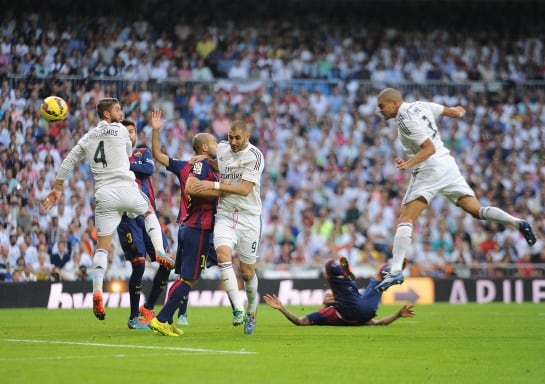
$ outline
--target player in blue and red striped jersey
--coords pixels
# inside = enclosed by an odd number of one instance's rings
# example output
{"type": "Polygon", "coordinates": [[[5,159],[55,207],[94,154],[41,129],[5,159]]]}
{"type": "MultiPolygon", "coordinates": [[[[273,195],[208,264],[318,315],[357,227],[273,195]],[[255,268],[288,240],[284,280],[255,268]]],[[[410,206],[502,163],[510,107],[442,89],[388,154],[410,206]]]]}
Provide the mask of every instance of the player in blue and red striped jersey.
{"type": "Polygon", "coordinates": [[[297,326],[310,325],[349,326],[376,325],[387,325],[402,317],[414,317],[413,305],[404,305],[397,313],[378,319],[374,320],[383,292],[377,292],[375,288],[389,271],[390,266],[384,266],[370,282],[366,288],[361,294],[355,281],[346,258],[341,257],[340,262],[330,259],[325,265],[325,270],[331,292],[325,295],[323,307],[302,317],[297,316],[286,309],[276,295],[266,294],[263,298],[269,306],[282,312],[287,319],[297,326]]]}
{"type": "MultiPolygon", "coordinates": [[[[145,230],[144,219],[141,215],[131,220],[125,213],[117,229],[119,240],[127,260],[131,262],[132,270],[129,282],[130,314],[128,324],[129,329],[150,329],[147,325],[155,315],[152,310],[158,298],[165,287],[170,275],[170,270],[174,265],[160,264],[153,281],[152,288],[145,304],[139,308],[143,275],[145,271],[146,253],[152,261],[156,260],[155,250],[148,235],[145,230]]],[[[151,206],[156,210],[155,194],[151,179],[155,169],[153,157],[150,150],[146,147],[136,148],[136,127],[134,122],[130,120],[123,120],[122,124],[127,128],[133,147],[133,152],[129,159],[130,163],[130,169],[135,175],[135,179],[141,191],[147,196],[151,206]]],[[[164,231],[162,235],[165,252],[170,253],[170,249],[164,231]]]]}
{"type": "MultiPolygon", "coordinates": [[[[218,170],[213,168],[209,162],[204,160],[187,162],[171,158],[160,150],[159,132],[162,125],[160,109],[152,112],[151,122],[152,130],[152,153],[155,159],[178,177],[182,193],[177,221],[180,226],[178,233],[178,245],[175,270],[180,275],[180,279],[174,283],[169,292],[168,298],[162,309],[150,323],[152,329],[164,335],[177,336],[184,333],[173,324],[173,315],[180,305],[186,305],[190,292],[196,285],[203,269],[207,266],[207,262],[212,248],[211,241],[217,202],[219,191],[212,191],[194,192],[193,187],[199,180],[206,180],[215,182],[219,180],[218,170]]],[[[215,159],[216,155],[217,143],[214,137],[207,133],[200,133],[193,137],[192,144],[195,154],[204,158],[215,159]]]]}

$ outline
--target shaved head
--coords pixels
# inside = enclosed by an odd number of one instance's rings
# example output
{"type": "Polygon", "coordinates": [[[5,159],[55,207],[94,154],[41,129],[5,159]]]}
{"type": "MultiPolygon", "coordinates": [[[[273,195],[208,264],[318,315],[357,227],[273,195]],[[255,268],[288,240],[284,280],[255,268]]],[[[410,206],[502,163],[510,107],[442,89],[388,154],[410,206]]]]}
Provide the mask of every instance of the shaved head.
{"type": "Polygon", "coordinates": [[[396,117],[398,110],[400,106],[403,102],[403,98],[401,92],[393,88],[386,88],[379,93],[378,98],[378,105],[379,111],[382,115],[385,120],[396,117]]]}
{"type": "Polygon", "coordinates": [[[217,147],[217,143],[215,137],[208,133],[198,133],[193,137],[192,144],[194,150],[197,155],[205,155],[212,159],[216,159],[217,147]]]}
{"type": "Polygon", "coordinates": [[[393,101],[402,102],[403,98],[401,92],[393,88],[386,88],[379,93],[378,98],[379,100],[388,101],[393,101]]]}
{"type": "Polygon", "coordinates": [[[193,137],[192,141],[192,145],[194,152],[198,154],[202,154],[202,148],[203,144],[208,144],[209,138],[209,134],[205,133],[198,133],[193,137]]]}

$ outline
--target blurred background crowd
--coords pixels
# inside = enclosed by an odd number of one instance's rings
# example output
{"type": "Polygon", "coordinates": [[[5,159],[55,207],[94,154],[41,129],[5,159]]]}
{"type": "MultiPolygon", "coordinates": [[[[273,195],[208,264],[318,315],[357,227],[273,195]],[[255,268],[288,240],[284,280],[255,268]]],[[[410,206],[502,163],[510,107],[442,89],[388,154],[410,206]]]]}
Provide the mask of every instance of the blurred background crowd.
{"type": "MultiPolygon", "coordinates": [[[[174,5],[162,1],[136,2],[126,9],[112,4],[109,16],[88,12],[62,14],[14,9],[1,13],[0,29],[0,281],[87,280],[95,243],[93,183],[88,164],[82,162],[67,183],[63,201],[49,213],[40,207],[39,200],[49,192],[62,159],[87,130],[96,124],[95,102],[102,97],[119,97],[126,117],[137,122],[139,145],[151,145],[150,110],[162,108],[166,121],[160,137],[165,153],[184,160],[192,156],[191,139],[196,132],[209,132],[222,140],[232,119],[244,119],[252,128],[252,142],[262,150],[267,161],[261,190],[264,207],[259,273],[267,277],[315,277],[328,257],[347,256],[359,277],[368,277],[389,258],[399,205],[410,174],[397,171],[392,160],[402,154],[395,128],[377,114],[376,95],[385,85],[402,89],[407,101],[428,100],[451,106],[464,105],[468,112],[464,120],[440,119],[441,134],[483,205],[495,205],[532,223],[539,241],[531,249],[516,230],[475,220],[440,197],[435,200],[417,223],[407,274],[414,276],[509,276],[526,277],[545,276],[545,185],[545,29],[537,17],[545,6],[538,2],[448,2],[449,16],[445,16],[444,2],[264,1],[259,4],[212,0],[174,5]],[[50,95],[62,96],[71,107],[67,120],[51,124],[39,117],[41,99],[50,95]]],[[[176,177],[157,166],[154,180],[161,222],[175,250],[180,190],[176,177]]],[[[131,271],[118,244],[110,257],[109,278],[126,277],[131,271]]],[[[153,264],[145,276],[153,276],[153,264]]],[[[203,276],[215,278],[214,270],[203,276]]]]}

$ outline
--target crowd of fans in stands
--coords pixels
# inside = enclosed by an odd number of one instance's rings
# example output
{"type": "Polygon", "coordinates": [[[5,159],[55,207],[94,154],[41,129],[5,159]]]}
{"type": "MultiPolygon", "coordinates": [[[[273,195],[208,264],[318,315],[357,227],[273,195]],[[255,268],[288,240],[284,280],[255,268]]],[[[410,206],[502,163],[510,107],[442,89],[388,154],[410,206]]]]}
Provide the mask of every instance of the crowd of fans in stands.
{"type": "MultiPolygon", "coordinates": [[[[531,222],[540,241],[530,249],[518,231],[477,221],[438,197],[416,225],[414,247],[409,256],[411,276],[543,276],[545,223],[545,84],[529,82],[545,78],[543,31],[520,32],[495,41],[497,31],[400,29],[393,26],[372,27],[323,23],[321,19],[299,24],[294,21],[241,23],[229,19],[209,26],[182,20],[167,31],[143,19],[122,23],[115,19],[78,19],[65,25],[29,13],[18,19],[6,11],[0,24],[0,279],[17,281],[52,280],[87,280],[96,238],[93,217],[93,189],[88,164],[82,163],[67,184],[63,203],[47,213],[38,202],[50,190],[62,158],[96,121],[95,102],[104,96],[120,98],[126,116],[137,122],[139,145],[150,145],[149,111],[162,108],[167,122],[161,139],[168,156],[186,159],[192,156],[191,139],[196,132],[208,131],[222,140],[232,119],[242,118],[252,125],[252,140],[265,153],[263,236],[260,248],[261,270],[282,268],[286,266],[319,267],[330,257],[344,255],[363,276],[388,260],[398,209],[408,174],[397,171],[392,160],[401,153],[396,130],[376,114],[376,90],[388,85],[404,89],[407,101],[426,98],[447,105],[464,105],[468,112],[465,120],[440,120],[441,136],[458,159],[462,170],[483,204],[495,205],[531,222]],[[68,120],[49,124],[38,115],[41,98],[53,94],[64,97],[71,105],[68,120]],[[216,79],[232,79],[229,89],[213,87],[216,79]],[[247,80],[258,81],[250,90],[240,86],[247,80]]],[[[154,176],[161,220],[175,249],[180,190],[174,178],[161,167],[154,176]]],[[[119,247],[110,255],[112,271],[129,270],[119,247]]]]}

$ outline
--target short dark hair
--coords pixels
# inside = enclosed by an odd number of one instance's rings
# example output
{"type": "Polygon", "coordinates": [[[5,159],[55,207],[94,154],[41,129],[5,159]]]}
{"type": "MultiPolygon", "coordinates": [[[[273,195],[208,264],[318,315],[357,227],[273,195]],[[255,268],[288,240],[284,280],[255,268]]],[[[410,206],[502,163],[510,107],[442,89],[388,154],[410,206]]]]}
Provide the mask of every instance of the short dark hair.
{"type": "Polygon", "coordinates": [[[249,130],[247,125],[245,121],[241,120],[235,120],[233,121],[232,121],[230,126],[230,130],[240,130],[245,133],[247,133],[249,130]]]}
{"type": "Polygon", "coordinates": [[[129,119],[124,119],[120,122],[125,126],[131,126],[136,127],[136,124],[133,120],[129,119]]]}
{"type": "Polygon", "coordinates": [[[100,100],[99,100],[96,106],[96,110],[98,115],[101,119],[103,118],[106,111],[110,111],[115,104],[120,104],[119,100],[116,98],[104,98],[100,100]]]}

